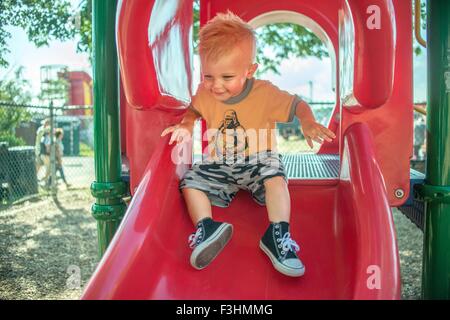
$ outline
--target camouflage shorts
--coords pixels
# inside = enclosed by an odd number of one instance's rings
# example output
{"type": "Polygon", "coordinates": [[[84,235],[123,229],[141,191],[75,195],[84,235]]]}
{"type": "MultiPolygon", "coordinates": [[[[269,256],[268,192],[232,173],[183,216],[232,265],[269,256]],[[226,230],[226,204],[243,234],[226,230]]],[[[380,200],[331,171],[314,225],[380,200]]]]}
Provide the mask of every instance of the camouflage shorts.
{"type": "Polygon", "coordinates": [[[179,185],[180,190],[184,188],[193,188],[204,192],[210,200],[212,205],[223,207],[228,207],[232,200],[240,189],[249,191],[256,202],[261,205],[265,205],[265,192],[264,181],[272,177],[281,176],[287,181],[281,157],[278,153],[268,151],[252,155],[240,163],[231,164],[215,162],[211,162],[195,163],[185,174],[179,185]]]}

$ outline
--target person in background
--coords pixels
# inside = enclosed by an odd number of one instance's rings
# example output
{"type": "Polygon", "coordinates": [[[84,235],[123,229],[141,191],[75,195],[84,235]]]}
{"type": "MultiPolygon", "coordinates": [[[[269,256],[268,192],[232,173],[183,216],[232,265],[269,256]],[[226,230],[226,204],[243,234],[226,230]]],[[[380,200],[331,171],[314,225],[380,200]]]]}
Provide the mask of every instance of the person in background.
{"type": "Polygon", "coordinates": [[[64,172],[62,161],[62,159],[64,151],[64,147],[62,141],[64,133],[62,128],[58,128],[55,133],[55,140],[56,138],[55,145],[56,169],[57,172],[59,172],[61,177],[67,188],[70,188],[71,186],[67,181],[64,172]]]}
{"type": "Polygon", "coordinates": [[[50,129],[48,126],[44,131],[39,144],[39,157],[42,164],[45,168],[45,172],[44,177],[40,180],[43,181],[48,181],[50,174],[50,147],[51,143],[50,138],[50,129]]]}
{"type": "Polygon", "coordinates": [[[49,131],[50,129],[50,119],[47,118],[41,121],[41,126],[37,129],[36,134],[35,144],[36,174],[38,174],[41,169],[45,164],[41,156],[41,141],[45,131],[49,131]]]}
{"type": "Polygon", "coordinates": [[[413,159],[421,161],[422,159],[423,161],[425,157],[422,149],[425,143],[425,136],[426,126],[424,117],[421,115],[415,120],[414,129],[414,152],[413,159]]]}

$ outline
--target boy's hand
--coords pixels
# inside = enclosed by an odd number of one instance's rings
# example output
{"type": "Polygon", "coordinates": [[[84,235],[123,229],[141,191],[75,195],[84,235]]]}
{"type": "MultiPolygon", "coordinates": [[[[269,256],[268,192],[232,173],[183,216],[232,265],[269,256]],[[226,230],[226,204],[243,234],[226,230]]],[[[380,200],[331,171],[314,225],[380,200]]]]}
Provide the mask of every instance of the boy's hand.
{"type": "Polygon", "coordinates": [[[307,142],[311,149],[313,148],[313,144],[312,139],[320,144],[322,144],[324,140],[330,142],[336,137],[334,133],[327,128],[318,123],[314,121],[306,121],[301,123],[301,128],[304,136],[307,142]]]}
{"type": "Polygon", "coordinates": [[[183,123],[181,123],[167,128],[161,133],[161,137],[162,137],[172,132],[171,139],[170,137],[169,145],[170,145],[174,142],[178,143],[177,144],[181,143],[188,142],[191,140],[191,136],[192,134],[190,130],[189,126],[183,123]]]}

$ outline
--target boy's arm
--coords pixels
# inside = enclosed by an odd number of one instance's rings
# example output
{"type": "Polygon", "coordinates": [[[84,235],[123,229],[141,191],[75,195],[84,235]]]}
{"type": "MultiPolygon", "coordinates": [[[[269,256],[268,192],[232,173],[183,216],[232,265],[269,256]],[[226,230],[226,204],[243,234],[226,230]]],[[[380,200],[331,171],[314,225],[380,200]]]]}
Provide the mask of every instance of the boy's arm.
{"type": "Polygon", "coordinates": [[[296,115],[300,122],[303,133],[308,144],[313,149],[313,140],[319,143],[323,143],[323,140],[330,142],[336,137],[332,131],[318,123],[316,121],[312,111],[309,105],[305,101],[301,100],[296,107],[296,115]]]}
{"type": "Polygon", "coordinates": [[[172,133],[171,137],[168,144],[172,144],[173,142],[180,143],[189,141],[191,139],[193,132],[193,128],[195,121],[199,116],[199,113],[195,111],[191,105],[187,111],[185,115],[179,124],[171,126],[165,129],[161,134],[162,137],[170,133],[172,133]]]}
{"type": "Polygon", "coordinates": [[[192,134],[194,124],[196,119],[202,116],[191,106],[189,106],[187,111],[185,115],[181,121],[180,124],[183,124],[190,132],[192,134]]]}
{"type": "Polygon", "coordinates": [[[310,107],[305,101],[301,100],[298,103],[296,107],[296,111],[295,115],[297,116],[300,121],[301,124],[309,122],[316,122],[315,118],[312,111],[310,107]]]}

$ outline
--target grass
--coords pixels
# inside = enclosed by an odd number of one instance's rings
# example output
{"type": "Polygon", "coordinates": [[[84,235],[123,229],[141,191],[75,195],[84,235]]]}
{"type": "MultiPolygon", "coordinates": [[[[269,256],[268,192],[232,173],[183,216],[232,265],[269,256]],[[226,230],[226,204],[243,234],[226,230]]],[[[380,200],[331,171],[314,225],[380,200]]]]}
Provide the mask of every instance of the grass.
{"type": "Polygon", "coordinates": [[[94,149],[92,148],[88,145],[84,143],[80,142],[80,154],[78,154],[82,157],[94,157],[94,149]]]}

